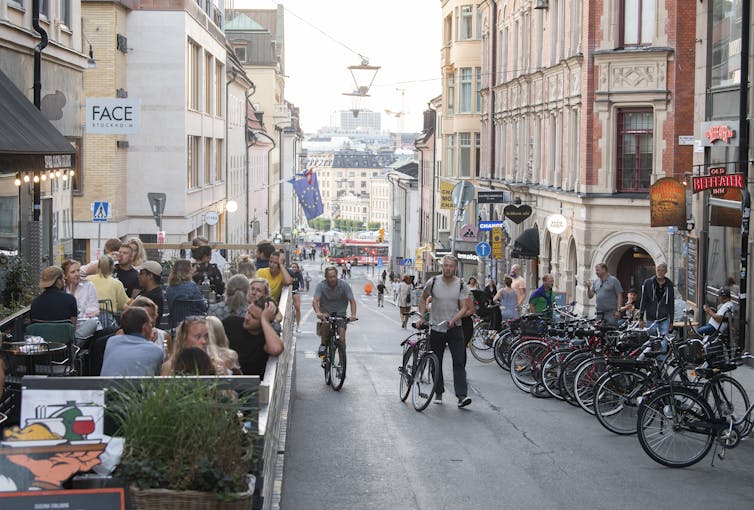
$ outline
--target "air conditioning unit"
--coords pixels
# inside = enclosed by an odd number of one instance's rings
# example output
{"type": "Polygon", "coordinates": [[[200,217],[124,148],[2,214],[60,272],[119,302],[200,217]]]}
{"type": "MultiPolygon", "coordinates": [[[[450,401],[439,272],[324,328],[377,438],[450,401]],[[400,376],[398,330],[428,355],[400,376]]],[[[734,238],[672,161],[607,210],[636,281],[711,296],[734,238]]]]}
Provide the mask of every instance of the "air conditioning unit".
{"type": "Polygon", "coordinates": [[[534,9],[547,9],[548,7],[548,0],[535,0],[534,5],[534,9]]]}

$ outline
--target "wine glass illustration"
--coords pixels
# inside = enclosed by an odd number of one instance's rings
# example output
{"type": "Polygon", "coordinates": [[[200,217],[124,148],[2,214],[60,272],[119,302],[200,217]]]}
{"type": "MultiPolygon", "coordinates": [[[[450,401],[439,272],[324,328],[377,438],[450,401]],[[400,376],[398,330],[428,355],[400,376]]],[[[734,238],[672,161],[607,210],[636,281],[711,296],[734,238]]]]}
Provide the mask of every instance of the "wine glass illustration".
{"type": "Polygon", "coordinates": [[[73,433],[82,436],[84,440],[86,440],[86,436],[94,432],[95,428],[95,422],[93,416],[82,415],[74,418],[72,425],[72,429],[73,433]]]}

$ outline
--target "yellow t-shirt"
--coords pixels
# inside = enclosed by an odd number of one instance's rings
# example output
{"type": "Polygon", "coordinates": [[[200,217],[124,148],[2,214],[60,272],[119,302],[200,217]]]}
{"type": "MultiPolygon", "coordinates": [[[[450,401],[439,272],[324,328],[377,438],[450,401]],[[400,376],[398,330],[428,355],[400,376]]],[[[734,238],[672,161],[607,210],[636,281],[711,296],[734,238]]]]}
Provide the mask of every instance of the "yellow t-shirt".
{"type": "Polygon", "coordinates": [[[117,313],[123,310],[129,299],[125,292],[123,284],[118,280],[111,277],[105,278],[98,274],[87,276],[86,279],[94,284],[98,300],[104,300],[109,299],[113,305],[113,310],[117,313]]]}
{"type": "Polygon", "coordinates": [[[263,268],[257,270],[256,276],[262,278],[266,279],[269,283],[271,291],[271,297],[276,301],[274,302],[279,303],[280,297],[282,293],[283,281],[283,276],[281,271],[277,276],[272,276],[269,268],[263,268]]]}

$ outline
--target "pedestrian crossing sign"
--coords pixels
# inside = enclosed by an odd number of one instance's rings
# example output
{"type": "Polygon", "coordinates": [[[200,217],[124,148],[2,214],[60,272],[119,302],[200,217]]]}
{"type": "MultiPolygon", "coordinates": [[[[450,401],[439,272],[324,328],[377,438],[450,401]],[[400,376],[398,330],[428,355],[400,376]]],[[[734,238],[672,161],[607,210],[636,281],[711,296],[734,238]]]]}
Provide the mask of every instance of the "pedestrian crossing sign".
{"type": "Polygon", "coordinates": [[[93,222],[106,222],[109,215],[109,202],[93,202],[92,206],[93,216],[93,222]]]}

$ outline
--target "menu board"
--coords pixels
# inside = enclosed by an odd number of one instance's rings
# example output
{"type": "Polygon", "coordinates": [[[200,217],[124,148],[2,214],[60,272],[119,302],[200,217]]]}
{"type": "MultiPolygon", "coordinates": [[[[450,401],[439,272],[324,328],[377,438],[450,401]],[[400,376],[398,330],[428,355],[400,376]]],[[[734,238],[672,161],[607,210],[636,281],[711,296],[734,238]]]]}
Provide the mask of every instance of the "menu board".
{"type": "Polygon", "coordinates": [[[698,273],[698,239],[690,237],[687,237],[687,244],[686,269],[686,300],[695,303],[698,301],[698,283],[697,279],[698,273]]]}

